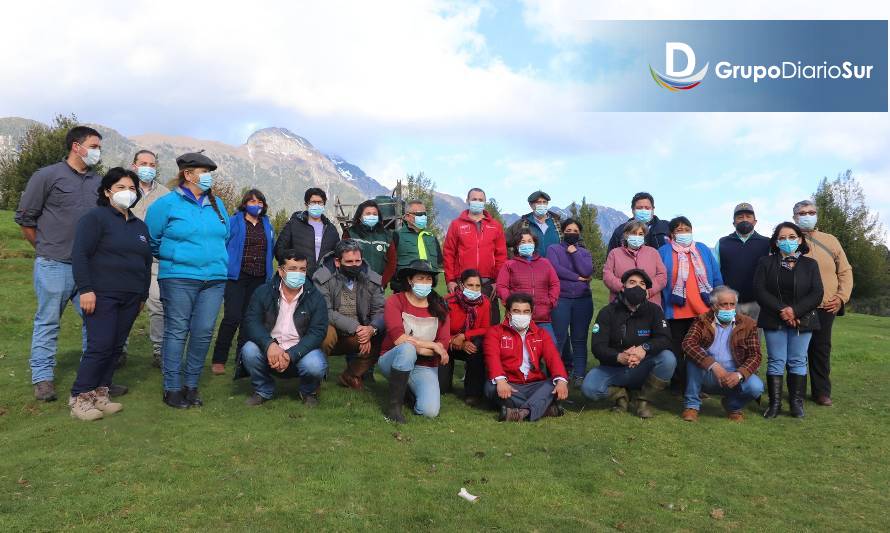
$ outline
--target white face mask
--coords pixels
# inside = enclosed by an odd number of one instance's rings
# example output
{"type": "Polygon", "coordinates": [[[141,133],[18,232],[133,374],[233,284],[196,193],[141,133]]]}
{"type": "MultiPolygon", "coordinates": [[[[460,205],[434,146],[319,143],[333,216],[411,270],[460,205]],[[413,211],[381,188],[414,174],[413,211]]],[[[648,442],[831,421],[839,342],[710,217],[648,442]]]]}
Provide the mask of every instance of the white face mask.
{"type": "Polygon", "coordinates": [[[87,150],[87,156],[81,156],[83,161],[86,165],[91,167],[96,165],[100,161],[101,157],[101,153],[100,149],[95,149],[91,148],[87,150]]]}
{"type": "Polygon", "coordinates": [[[527,315],[511,314],[510,322],[511,326],[517,330],[522,331],[527,330],[529,326],[531,321],[531,315],[527,315]]]}
{"type": "Polygon", "coordinates": [[[121,209],[128,209],[135,201],[137,196],[135,192],[128,190],[122,190],[114,193],[111,198],[112,205],[121,209]]]}

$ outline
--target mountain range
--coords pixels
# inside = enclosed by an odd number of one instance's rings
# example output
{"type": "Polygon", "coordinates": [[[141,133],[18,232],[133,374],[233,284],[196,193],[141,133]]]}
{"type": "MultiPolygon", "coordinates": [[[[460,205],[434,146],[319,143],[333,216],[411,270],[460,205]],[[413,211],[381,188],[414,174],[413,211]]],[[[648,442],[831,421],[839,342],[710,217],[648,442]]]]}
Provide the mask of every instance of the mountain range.
{"type": "MultiPolygon", "coordinates": [[[[392,191],[341,155],[323,153],[308,140],[284,128],[272,127],[259,130],[250,135],[244,144],[235,146],[217,141],[152,133],[126,137],[108,126],[92,125],[103,134],[103,162],[106,167],[129,165],[135,152],[140,149],[150,149],[158,155],[159,173],[165,181],[177,173],[175,157],[182,153],[204,149],[206,154],[219,165],[218,176],[233,181],[238,191],[244,187],[256,187],[264,191],[274,212],[282,208],[290,212],[303,208],[303,192],[311,186],[319,187],[326,191],[330,200],[328,204],[329,214],[333,214],[333,198],[339,198],[342,204],[357,204],[368,198],[380,195],[390,195],[392,191]]],[[[28,128],[40,124],[36,121],[15,117],[0,118],[0,157],[18,149],[28,128]]],[[[466,208],[464,198],[436,191],[434,202],[439,215],[439,224],[444,228],[466,208]]],[[[606,240],[615,228],[626,220],[626,214],[608,207],[597,206],[599,213],[597,221],[606,240]]],[[[512,213],[502,213],[507,225],[518,219],[519,215],[512,213]]],[[[552,210],[566,216],[569,210],[553,207],[552,210]]]]}

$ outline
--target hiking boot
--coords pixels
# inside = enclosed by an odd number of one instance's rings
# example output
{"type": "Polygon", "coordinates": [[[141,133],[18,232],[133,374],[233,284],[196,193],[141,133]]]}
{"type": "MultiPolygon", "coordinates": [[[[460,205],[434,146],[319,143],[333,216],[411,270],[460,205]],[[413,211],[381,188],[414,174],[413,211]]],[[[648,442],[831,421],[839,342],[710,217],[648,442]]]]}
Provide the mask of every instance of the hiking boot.
{"type": "Polygon", "coordinates": [[[727,413],[727,418],[731,421],[736,422],[740,422],[744,421],[744,415],[742,411],[732,411],[727,413]]]}
{"type": "Polygon", "coordinates": [[[197,388],[184,387],[182,390],[185,400],[189,407],[199,407],[203,406],[203,402],[199,395],[197,388]]]}
{"type": "Polygon", "coordinates": [[[529,413],[529,409],[509,408],[502,405],[498,418],[498,422],[520,422],[528,418],[529,413]]]}
{"type": "Polygon", "coordinates": [[[649,404],[657,392],[663,390],[669,385],[669,381],[662,380],[653,374],[650,374],[645,381],[637,397],[637,415],[641,418],[645,419],[652,418],[654,414],[649,404]]]}
{"type": "Polygon", "coordinates": [[[189,407],[189,405],[185,398],[182,390],[177,390],[173,391],[164,391],[163,398],[164,403],[169,406],[174,408],[181,409],[185,409],[189,407]]]}
{"type": "Polygon", "coordinates": [[[783,382],[783,375],[767,375],[767,386],[768,390],[769,404],[763,415],[764,418],[776,418],[781,409],[783,382]]]}
{"type": "Polygon", "coordinates": [[[337,378],[338,384],[344,387],[355,390],[363,390],[363,379],[350,373],[348,369],[340,373],[337,378]]]}
{"type": "Polygon", "coordinates": [[[690,408],[685,408],[681,415],[681,419],[688,422],[698,422],[698,410],[690,408]]]}
{"type": "Polygon", "coordinates": [[[624,387],[610,386],[607,390],[609,400],[614,402],[613,408],[612,406],[610,411],[617,412],[628,412],[629,401],[627,391],[624,387]]]}
{"type": "Polygon", "coordinates": [[[128,387],[121,385],[112,383],[109,387],[107,387],[109,395],[112,397],[117,397],[122,396],[128,393],[128,387]]]}
{"type": "Polygon", "coordinates": [[[71,408],[70,413],[72,418],[89,421],[97,420],[103,418],[103,412],[95,406],[95,394],[92,392],[82,393],[68,401],[71,408]]]}
{"type": "Polygon", "coordinates": [[[565,411],[559,404],[556,400],[553,400],[543,414],[544,417],[559,417],[564,415],[565,411]]]}
{"type": "Polygon", "coordinates": [[[161,368],[162,364],[162,353],[160,344],[153,347],[153,355],[152,366],[156,368],[161,368]]]}
{"type": "Polygon", "coordinates": [[[269,400],[260,395],[255,392],[244,401],[247,406],[258,406],[264,403],[269,400]]]}
{"type": "Polygon", "coordinates": [[[829,407],[833,405],[833,403],[830,396],[824,395],[820,395],[814,398],[814,402],[818,405],[822,406],[829,407]]]}
{"type": "Polygon", "coordinates": [[[34,384],[34,395],[37,400],[49,402],[50,401],[55,401],[57,397],[53,381],[42,381],[34,384]]]}
{"type": "Polygon", "coordinates": [[[403,406],[410,376],[410,372],[392,369],[389,378],[389,391],[387,405],[385,412],[386,418],[394,422],[402,424],[406,422],[403,412],[403,406]]]}
{"type": "Polygon", "coordinates": [[[119,412],[124,407],[119,403],[111,402],[108,387],[99,387],[94,392],[94,406],[105,414],[113,414],[119,412]]]}
{"type": "Polygon", "coordinates": [[[302,402],[306,407],[311,408],[315,407],[319,405],[319,401],[318,394],[314,393],[306,394],[300,393],[300,397],[302,402]]]}
{"type": "Polygon", "coordinates": [[[223,363],[213,363],[211,366],[211,371],[213,375],[224,375],[226,371],[225,368],[225,364],[223,363]]]}

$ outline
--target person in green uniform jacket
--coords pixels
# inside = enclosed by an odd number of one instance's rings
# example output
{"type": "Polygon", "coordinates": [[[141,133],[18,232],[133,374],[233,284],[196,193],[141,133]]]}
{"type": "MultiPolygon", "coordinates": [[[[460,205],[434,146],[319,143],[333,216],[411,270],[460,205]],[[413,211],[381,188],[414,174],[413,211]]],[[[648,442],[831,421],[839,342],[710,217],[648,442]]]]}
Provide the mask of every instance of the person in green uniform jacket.
{"type": "Polygon", "coordinates": [[[352,225],[343,231],[343,239],[353,239],[360,246],[362,253],[362,257],[370,269],[382,276],[382,286],[386,287],[395,271],[395,263],[390,256],[393,242],[393,232],[385,228],[381,219],[379,206],[375,200],[366,200],[358,206],[353,217],[352,225]]]}
{"type": "Polygon", "coordinates": [[[426,229],[428,220],[426,208],[423,202],[419,200],[409,200],[406,205],[407,211],[402,225],[393,235],[392,255],[395,265],[395,276],[389,285],[394,292],[402,292],[408,287],[400,281],[399,272],[407,267],[415,260],[425,260],[435,269],[439,271],[442,269],[442,260],[443,256],[440,245],[435,235],[426,229]]]}

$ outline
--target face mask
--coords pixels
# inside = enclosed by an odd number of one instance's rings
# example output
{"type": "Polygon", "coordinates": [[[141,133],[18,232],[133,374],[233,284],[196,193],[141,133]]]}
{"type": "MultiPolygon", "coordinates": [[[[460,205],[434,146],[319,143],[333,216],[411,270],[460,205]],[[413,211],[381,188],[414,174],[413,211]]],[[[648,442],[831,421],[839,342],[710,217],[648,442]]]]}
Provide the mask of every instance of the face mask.
{"type": "Polygon", "coordinates": [[[121,209],[127,209],[135,202],[136,198],[136,193],[128,190],[120,191],[114,193],[111,198],[111,203],[115,206],[121,209]]]}
{"type": "Polygon", "coordinates": [[[679,233],[675,235],[675,242],[683,246],[688,246],[692,244],[693,240],[693,233],[679,233]]]}
{"type": "Polygon", "coordinates": [[[83,161],[86,165],[91,167],[96,165],[100,161],[101,157],[101,150],[92,148],[87,150],[87,156],[81,156],[83,161]]]}
{"type": "Polygon", "coordinates": [[[510,323],[513,328],[517,330],[522,331],[528,329],[531,321],[531,315],[521,315],[511,314],[510,323]]]}
{"type": "Polygon", "coordinates": [[[245,208],[246,212],[252,216],[256,217],[260,214],[263,208],[263,206],[259,205],[246,205],[245,208]]]}
{"type": "Polygon", "coordinates": [[[638,209],[634,211],[634,217],[638,220],[647,223],[651,220],[652,216],[652,211],[645,209],[638,209]]]}
{"type": "Polygon", "coordinates": [[[817,215],[802,215],[798,217],[798,225],[803,229],[809,231],[813,230],[815,228],[817,221],[817,215]]]}
{"type": "Polygon", "coordinates": [[[642,304],[646,300],[647,296],[646,289],[639,286],[627,288],[623,289],[624,300],[629,304],[635,306],[642,304]]]}
{"type": "Polygon", "coordinates": [[[467,204],[469,204],[469,211],[474,214],[479,214],[483,212],[485,204],[485,202],[481,201],[471,201],[467,204]]]}
{"type": "Polygon", "coordinates": [[[629,235],[626,240],[629,247],[635,250],[641,248],[644,244],[645,240],[645,236],[635,235],[629,235]]]}
{"type": "Polygon", "coordinates": [[[736,309],[729,310],[719,309],[716,314],[718,321],[725,324],[730,323],[735,319],[736,313],[736,309]]]}
{"type": "Polygon", "coordinates": [[[146,166],[141,166],[137,168],[137,175],[140,180],[145,183],[150,183],[156,178],[157,172],[155,168],[146,166]]]}
{"type": "Polygon", "coordinates": [[[414,224],[417,228],[422,230],[426,228],[427,224],[427,215],[423,215],[421,216],[415,216],[414,219],[414,224]]]}
{"type": "Polygon", "coordinates": [[[543,216],[547,214],[549,210],[549,204],[536,204],[534,208],[534,211],[537,216],[543,216]]]}
{"type": "Polygon", "coordinates": [[[748,221],[743,221],[738,223],[735,227],[738,234],[743,235],[749,235],[754,229],[754,224],[748,221]]]}
{"type": "Polygon", "coordinates": [[[302,272],[293,272],[287,271],[284,280],[286,286],[292,289],[296,289],[301,287],[304,285],[306,278],[306,274],[302,272]]]}
{"type": "Polygon", "coordinates": [[[425,298],[431,293],[432,289],[432,284],[413,284],[412,289],[413,293],[419,298],[425,298]]]}
{"type": "Polygon", "coordinates": [[[534,253],[535,249],[535,245],[530,243],[526,243],[518,245],[517,249],[520,255],[524,257],[531,257],[534,253]]]}
{"type": "Polygon", "coordinates": [[[369,228],[373,228],[379,221],[379,217],[376,215],[369,215],[362,217],[362,223],[369,228]]]}
{"type": "Polygon", "coordinates": [[[350,265],[352,266],[341,265],[339,269],[344,276],[349,279],[356,279],[361,273],[362,265],[350,265]]]}
{"type": "Polygon", "coordinates": [[[779,240],[777,243],[780,250],[786,254],[792,254],[798,249],[799,245],[797,239],[788,239],[786,240],[779,240]]]}
{"type": "Polygon", "coordinates": [[[199,176],[199,180],[197,185],[201,191],[206,191],[210,189],[212,185],[213,181],[213,176],[209,173],[204,173],[199,176]]]}
{"type": "Polygon", "coordinates": [[[579,242],[580,238],[580,234],[566,234],[563,236],[563,240],[566,244],[571,245],[575,245],[579,242]]]}
{"type": "Polygon", "coordinates": [[[481,291],[475,291],[464,287],[463,291],[463,295],[469,300],[474,301],[480,298],[482,295],[481,291]]]}
{"type": "Polygon", "coordinates": [[[323,213],[325,209],[323,204],[313,203],[308,206],[308,212],[311,217],[316,218],[320,218],[323,213]]]}

